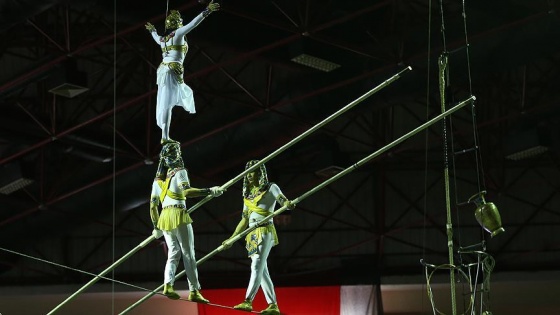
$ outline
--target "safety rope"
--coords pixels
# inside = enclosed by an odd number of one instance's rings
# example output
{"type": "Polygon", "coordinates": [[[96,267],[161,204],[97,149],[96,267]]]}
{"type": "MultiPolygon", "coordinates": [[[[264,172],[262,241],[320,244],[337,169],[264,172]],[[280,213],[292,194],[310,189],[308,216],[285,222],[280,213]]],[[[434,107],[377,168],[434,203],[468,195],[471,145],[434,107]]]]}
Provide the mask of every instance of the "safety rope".
{"type": "MultiPolygon", "coordinates": [[[[143,291],[151,293],[154,295],[166,296],[162,292],[154,291],[147,288],[111,278],[102,276],[89,272],[75,268],[70,267],[65,265],[50,261],[37,257],[26,254],[1,247],[0,246],[0,250],[16,255],[48,264],[65,269],[84,274],[105,280],[110,281],[112,285],[116,284],[120,284],[129,287],[143,291]]],[[[213,303],[202,303],[205,305],[222,308],[229,309],[235,309],[231,306],[224,305],[213,303]]],[[[188,302],[197,303],[184,298],[180,298],[176,300],[188,302]]],[[[249,313],[259,313],[261,312],[253,311],[249,313]]],[[[113,306],[113,314],[114,312],[114,304],[113,306]]],[[[113,304],[114,302],[114,296],[113,298],[113,304]]]]}
{"type": "MultiPolygon", "coordinates": [[[[116,200],[116,162],[116,144],[117,116],[117,37],[117,0],[114,0],[113,35],[113,102],[113,127],[112,140],[113,144],[112,157],[113,160],[112,165],[112,228],[112,254],[111,258],[113,263],[115,262],[116,258],[116,200]]],[[[115,283],[111,282],[111,291],[112,295],[111,304],[112,313],[115,314],[115,283]]],[[[115,278],[114,270],[113,270],[110,277],[115,278]]]]}

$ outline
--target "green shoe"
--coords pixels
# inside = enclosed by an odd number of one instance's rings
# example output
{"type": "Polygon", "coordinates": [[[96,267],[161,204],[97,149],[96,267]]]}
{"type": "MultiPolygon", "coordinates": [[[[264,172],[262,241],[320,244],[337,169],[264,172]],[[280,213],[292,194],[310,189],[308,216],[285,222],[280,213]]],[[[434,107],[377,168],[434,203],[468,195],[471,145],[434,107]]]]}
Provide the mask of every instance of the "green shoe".
{"type": "Polygon", "coordinates": [[[275,303],[271,303],[265,310],[261,311],[260,315],[261,314],[272,315],[280,315],[280,312],[277,304],[275,303]]]}
{"type": "Polygon", "coordinates": [[[193,302],[202,303],[206,304],[209,303],[209,300],[204,298],[201,293],[197,290],[196,290],[189,292],[188,300],[193,302]]]}
{"type": "Polygon", "coordinates": [[[174,290],[172,285],[168,284],[164,284],[163,293],[164,295],[170,299],[176,300],[180,298],[179,294],[177,294],[174,290]]]}
{"type": "Polygon", "coordinates": [[[250,300],[245,300],[245,301],[233,307],[234,309],[239,310],[251,312],[252,310],[252,301],[250,300]]]}

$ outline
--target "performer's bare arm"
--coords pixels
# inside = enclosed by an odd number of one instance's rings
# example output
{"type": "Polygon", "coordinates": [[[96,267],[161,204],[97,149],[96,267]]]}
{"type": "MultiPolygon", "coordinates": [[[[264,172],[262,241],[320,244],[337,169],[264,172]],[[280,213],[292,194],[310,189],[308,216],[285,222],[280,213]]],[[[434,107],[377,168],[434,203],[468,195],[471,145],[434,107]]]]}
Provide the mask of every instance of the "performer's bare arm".
{"type": "Polygon", "coordinates": [[[150,199],[150,216],[154,227],[156,227],[159,219],[159,210],[158,208],[160,203],[159,198],[159,194],[157,188],[158,187],[156,182],[154,181],[153,183],[151,196],[150,199]]]}
{"type": "Polygon", "coordinates": [[[238,224],[231,237],[224,241],[222,244],[226,249],[230,247],[233,243],[228,242],[228,241],[244,231],[248,226],[248,217],[247,219],[244,215],[238,224]]]}
{"type": "Polygon", "coordinates": [[[156,239],[161,237],[162,236],[162,232],[157,226],[159,219],[159,207],[160,203],[159,196],[158,184],[154,180],[152,187],[152,191],[150,199],[150,215],[153,225],[153,229],[152,234],[156,239]]]}
{"type": "Polygon", "coordinates": [[[223,194],[224,190],[217,186],[212,187],[208,188],[195,188],[190,186],[190,181],[186,170],[182,170],[176,174],[177,178],[184,193],[186,198],[191,198],[211,196],[215,197],[219,196],[223,194]]]}
{"type": "Polygon", "coordinates": [[[243,232],[248,226],[248,219],[244,217],[242,217],[242,218],[238,224],[231,237],[230,238],[230,239],[243,232]]]}
{"type": "Polygon", "coordinates": [[[212,194],[210,188],[206,188],[202,189],[203,188],[196,188],[190,187],[184,190],[185,196],[187,198],[205,197],[212,194]]]}
{"type": "Polygon", "coordinates": [[[206,188],[198,188],[188,187],[183,189],[186,198],[206,197],[207,196],[217,197],[222,195],[224,191],[224,190],[217,186],[212,186],[214,187],[206,188]]]}
{"type": "Polygon", "coordinates": [[[152,197],[152,198],[150,202],[150,216],[154,227],[157,226],[157,223],[159,219],[159,214],[158,207],[159,203],[157,199],[157,197],[152,197]],[[154,200],[155,198],[155,202],[154,200]]]}

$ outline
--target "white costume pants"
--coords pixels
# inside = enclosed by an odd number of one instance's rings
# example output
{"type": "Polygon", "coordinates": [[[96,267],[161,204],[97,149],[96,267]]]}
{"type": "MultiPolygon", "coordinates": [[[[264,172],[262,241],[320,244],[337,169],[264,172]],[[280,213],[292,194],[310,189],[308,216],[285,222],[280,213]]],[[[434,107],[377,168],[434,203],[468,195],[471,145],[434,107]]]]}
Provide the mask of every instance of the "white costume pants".
{"type": "Polygon", "coordinates": [[[270,276],[267,265],[267,258],[274,243],[274,239],[272,233],[267,233],[263,235],[262,243],[258,247],[257,253],[251,256],[251,274],[248,288],[246,294],[246,299],[253,301],[260,286],[262,287],[267,303],[276,303],[276,297],[273,283],[270,276]]]}
{"type": "Polygon", "coordinates": [[[172,110],[174,106],[181,106],[186,111],[190,113],[195,113],[195,107],[193,93],[192,89],[184,83],[178,83],[175,73],[165,65],[160,65],[157,71],[157,80],[158,88],[157,95],[156,118],[157,125],[162,129],[162,139],[169,139],[169,131],[171,122],[172,110]]]}
{"type": "Polygon", "coordinates": [[[176,229],[169,231],[163,231],[163,235],[165,239],[168,249],[168,257],[165,268],[164,275],[164,283],[173,285],[175,280],[175,275],[182,254],[183,257],[183,261],[188,281],[190,291],[196,290],[200,290],[200,286],[196,264],[194,245],[194,236],[191,224],[181,224],[176,229]]]}

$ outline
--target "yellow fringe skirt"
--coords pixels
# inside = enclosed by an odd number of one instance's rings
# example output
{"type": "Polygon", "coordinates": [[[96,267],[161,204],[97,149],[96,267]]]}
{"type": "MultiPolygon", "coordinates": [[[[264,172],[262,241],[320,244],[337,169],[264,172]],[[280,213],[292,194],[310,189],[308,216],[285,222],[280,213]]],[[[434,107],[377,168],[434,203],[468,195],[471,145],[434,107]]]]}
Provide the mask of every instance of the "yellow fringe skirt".
{"type": "Polygon", "coordinates": [[[165,231],[169,231],[175,229],[182,224],[189,224],[193,222],[190,216],[185,209],[174,207],[167,207],[162,210],[157,225],[158,229],[165,231]]]}

